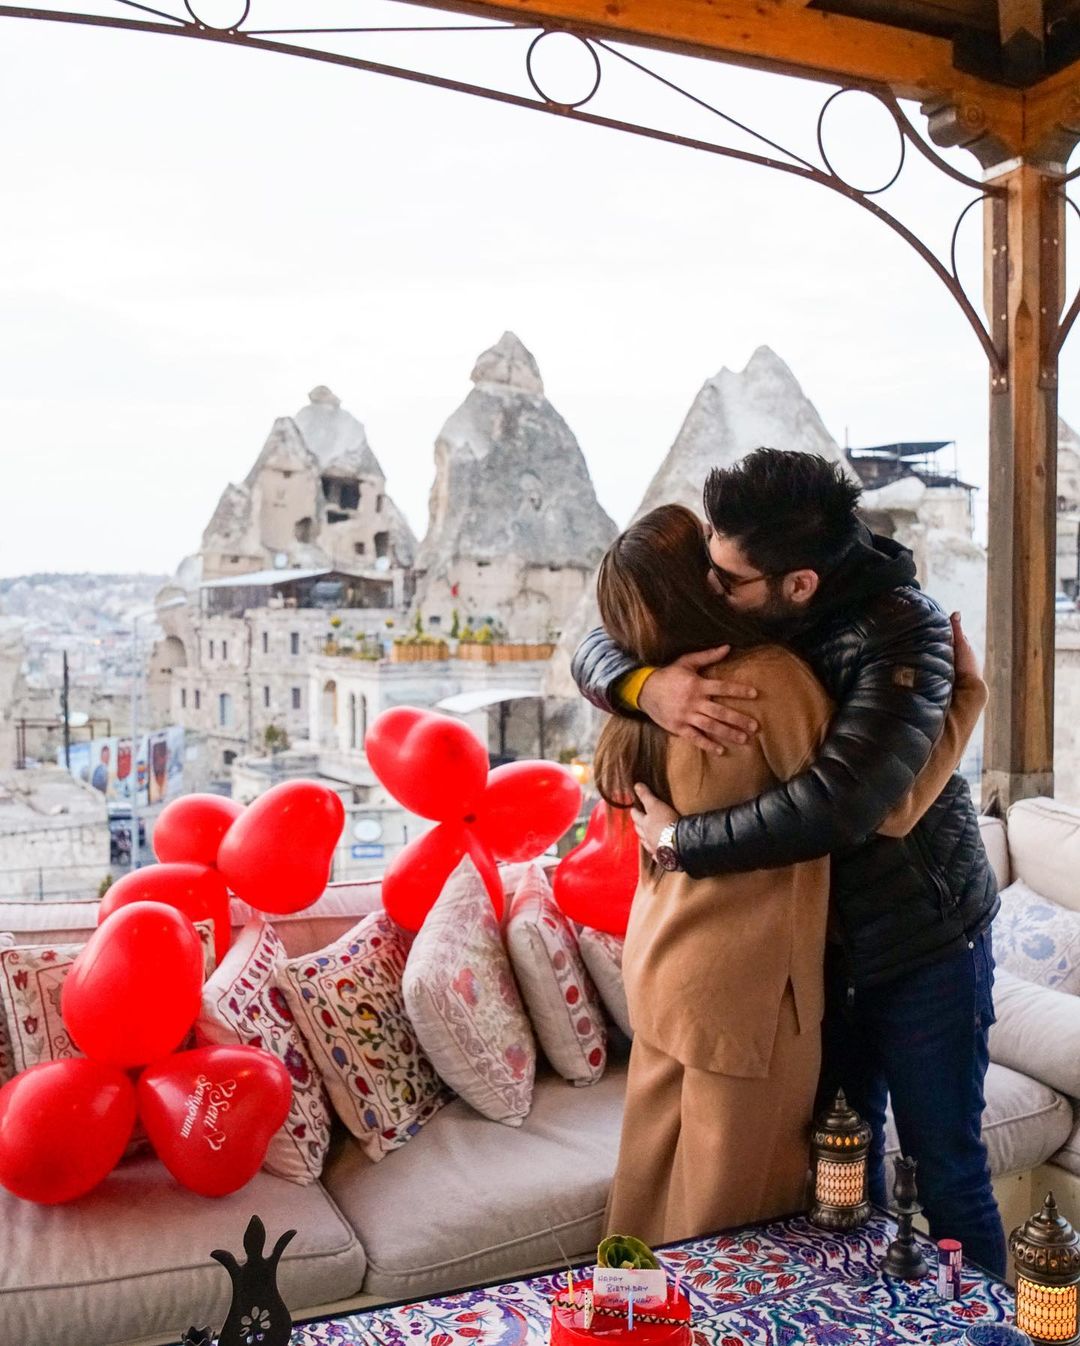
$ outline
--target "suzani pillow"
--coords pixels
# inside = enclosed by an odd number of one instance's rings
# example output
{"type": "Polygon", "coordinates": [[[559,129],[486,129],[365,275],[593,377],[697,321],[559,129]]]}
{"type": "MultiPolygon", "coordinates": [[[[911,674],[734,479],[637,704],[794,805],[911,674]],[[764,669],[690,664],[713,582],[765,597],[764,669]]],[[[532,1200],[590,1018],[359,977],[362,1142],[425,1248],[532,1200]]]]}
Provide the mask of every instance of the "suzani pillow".
{"type": "Polygon", "coordinates": [[[245,926],[215,972],[204,985],[200,1015],[195,1029],[198,1044],[255,1045],[277,1056],[287,1068],[292,1084],[292,1099],[287,1120],[271,1140],[262,1168],[283,1178],[302,1185],[315,1181],[320,1175],[330,1139],[330,1104],[316,1066],[294,1021],[287,997],[275,981],[275,971],[285,960],[285,949],[270,923],[256,917],[245,926]]]}
{"type": "MultiPolygon", "coordinates": [[[[61,1017],[61,991],[73,962],[85,945],[80,944],[0,946],[0,1000],[9,1038],[12,1075],[36,1064],[83,1056],[68,1034],[61,1017]]],[[[213,968],[213,923],[200,921],[196,923],[204,955],[204,976],[213,968]]],[[[0,1059],[4,1054],[2,1037],[0,1033],[0,1059]]]]}
{"type": "Polygon", "coordinates": [[[1017,881],[1001,892],[1001,909],[993,924],[993,948],[996,962],[1013,974],[1031,982],[1074,994],[1080,994],[1080,915],[1038,894],[1021,881],[1017,881]]]}
{"type": "Polygon", "coordinates": [[[578,942],[582,959],[596,986],[604,1005],[615,1024],[629,1037],[633,1037],[622,974],[623,940],[606,932],[589,927],[580,927],[578,933],[578,942]]]}
{"type": "Polygon", "coordinates": [[[535,1067],[535,1045],[488,892],[470,857],[465,857],[446,883],[413,942],[403,980],[405,1002],[419,1039],[440,1076],[458,1095],[486,1117],[515,1126],[521,1125],[531,1106],[535,1067]]]}
{"type": "Polygon", "coordinates": [[[374,912],[323,950],[278,963],[275,976],[338,1115],[373,1161],[405,1143],[450,1097],[421,1047],[406,1012],[401,986],[407,951],[406,937],[384,912],[374,912]]]}
{"type": "Polygon", "coordinates": [[[554,1069],[572,1084],[591,1084],[600,1078],[605,1068],[607,1035],[599,997],[582,960],[572,925],[554,900],[547,878],[537,865],[529,865],[518,884],[511,903],[506,929],[506,938],[514,973],[540,1046],[554,1069]]]}

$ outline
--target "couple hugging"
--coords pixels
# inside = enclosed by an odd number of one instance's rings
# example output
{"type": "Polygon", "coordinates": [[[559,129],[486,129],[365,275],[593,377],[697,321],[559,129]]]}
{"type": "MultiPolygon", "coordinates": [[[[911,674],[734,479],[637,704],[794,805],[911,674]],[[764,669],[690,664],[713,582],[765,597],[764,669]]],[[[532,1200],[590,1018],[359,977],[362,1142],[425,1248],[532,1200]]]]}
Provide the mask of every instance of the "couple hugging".
{"type": "Polygon", "coordinates": [[[804,1209],[811,1114],[841,1088],[872,1128],[869,1198],[885,1205],[884,1120],[890,1098],[902,1152],[917,1159],[919,1191],[934,1236],[961,1239],[966,1257],[1003,1275],[1006,1248],[981,1133],[993,973],[990,926],[999,902],[969,792],[956,768],[987,697],[978,664],[959,624],[918,588],[909,551],[868,531],[856,515],[860,489],[838,467],[810,454],[759,449],[733,468],[712,470],[704,490],[705,524],[681,505],[661,506],[629,527],[606,554],[597,579],[602,626],[584,639],[574,658],[574,675],[585,696],[610,714],[598,742],[593,773],[601,796],[630,813],[644,852],[624,950],[624,976],[634,1036],[618,1165],[607,1211],[606,1231],[626,1229],[655,1244],[804,1209]]]}

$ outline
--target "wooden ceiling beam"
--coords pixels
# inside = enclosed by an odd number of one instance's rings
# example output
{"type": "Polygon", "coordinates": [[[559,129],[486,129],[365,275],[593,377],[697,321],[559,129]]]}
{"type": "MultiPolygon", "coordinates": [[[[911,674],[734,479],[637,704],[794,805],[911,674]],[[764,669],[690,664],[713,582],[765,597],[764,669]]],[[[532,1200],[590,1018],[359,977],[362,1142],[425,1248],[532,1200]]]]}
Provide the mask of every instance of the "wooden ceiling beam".
{"type": "Polygon", "coordinates": [[[426,7],[574,30],[581,33],[823,81],[886,86],[902,98],[957,105],[966,124],[978,123],[1010,153],[1019,153],[1023,129],[1023,94],[955,70],[951,42],[946,39],[807,8],[798,0],[412,0],[426,7]]]}

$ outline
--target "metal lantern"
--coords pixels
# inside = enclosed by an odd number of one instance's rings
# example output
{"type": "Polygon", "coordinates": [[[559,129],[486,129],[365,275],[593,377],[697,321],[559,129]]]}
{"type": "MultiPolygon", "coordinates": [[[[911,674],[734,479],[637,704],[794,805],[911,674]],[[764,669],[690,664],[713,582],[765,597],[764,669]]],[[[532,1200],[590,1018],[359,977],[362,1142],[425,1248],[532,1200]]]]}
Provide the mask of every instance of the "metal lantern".
{"type": "Polygon", "coordinates": [[[809,1215],[810,1221],[818,1227],[833,1230],[848,1230],[862,1225],[869,1217],[871,1208],[867,1195],[867,1170],[871,1128],[847,1102],[842,1089],[838,1091],[832,1108],[816,1120],[812,1136],[813,1203],[809,1215]]]}
{"type": "Polygon", "coordinates": [[[1078,1318],[1078,1291],[1080,1287],[1080,1236],[1058,1211],[1053,1195],[1049,1192],[1040,1211],[1010,1234],[1009,1246],[1015,1261],[1017,1281],[1016,1298],[1016,1325],[1037,1343],[1075,1343],[1080,1341],[1080,1322],[1078,1318]]]}

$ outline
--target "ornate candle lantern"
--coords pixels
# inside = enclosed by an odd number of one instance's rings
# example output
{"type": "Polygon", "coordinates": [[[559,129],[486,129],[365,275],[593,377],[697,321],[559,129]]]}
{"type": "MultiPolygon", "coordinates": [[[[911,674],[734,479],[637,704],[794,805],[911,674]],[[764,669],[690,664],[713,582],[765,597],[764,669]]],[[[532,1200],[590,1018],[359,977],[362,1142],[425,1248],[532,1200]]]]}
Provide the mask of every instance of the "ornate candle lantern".
{"type": "Polygon", "coordinates": [[[811,1149],[813,1177],[813,1202],[809,1215],[810,1221],[819,1227],[832,1230],[848,1230],[862,1225],[870,1216],[870,1204],[867,1198],[867,1168],[871,1129],[847,1103],[843,1090],[838,1090],[834,1104],[828,1112],[816,1120],[812,1136],[811,1149]]]}
{"type": "Polygon", "coordinates": [[[1080,1236],[1059,1213],[1052,1192],[1046,1197],[1042,1210],[1010,1234],[1009,1246],[1015,1260],[1017,1277],[1016,1325],[1038,1343],[1075,1343],[1080,1341],[1080,1322],[1078,1318],[1078,1292],[1080,1288],[1080,1236]]]}

